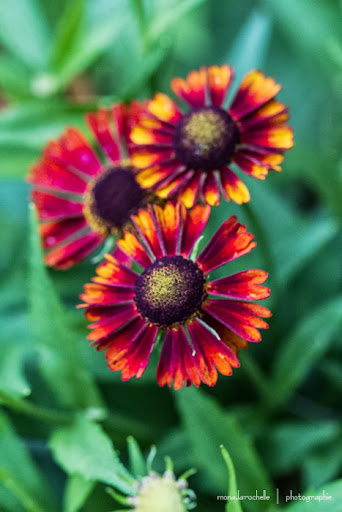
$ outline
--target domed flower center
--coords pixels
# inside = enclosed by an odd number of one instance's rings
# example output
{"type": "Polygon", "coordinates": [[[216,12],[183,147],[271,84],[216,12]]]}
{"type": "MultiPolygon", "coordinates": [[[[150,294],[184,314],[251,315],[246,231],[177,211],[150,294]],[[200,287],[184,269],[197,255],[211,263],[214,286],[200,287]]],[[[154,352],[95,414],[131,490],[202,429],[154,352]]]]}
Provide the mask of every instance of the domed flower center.
{"type": "Polygon", "coordinates": [[[145,481],[136,499],[134,512],[186,512],[187,508],[181,494],[181,489],[179,485],[175,480],[168,478],[163,478],[158,475],[152,475],[145,477],[145,481]]]}
{"type": "Polygon", "coordinates": [[[223,109],[216,107],[202,107],[193,109],[187,114],[182,119],[177,125],[174,138],[174,144],[176,156],[188,167],[192,169],[210,170],[218,168],[229,162],[234,152],[236,144],[239,142],[239,131],[237,126],[229,114],[223,109]]]}
{"type": "Polygon", "coordinates": [[[143,204],[145,193],[136,180],[131,167],[118,167],[108,169],[93,182],[86,194],[84,213],[89,223],[95,230],[105,234],[122,228],[126,222],[130,220],[130,215],[136,213],[143,204]]]}
{"type": "Polygon", "coordinates": [[[204,289],[205,279],[203,273],[195,263],[180,256],[172,256],[159,258],[142,273],[136,281],[135,290],[135,301],[138,309],[142,316],[160,327],[166,327],[176,323],[183,323],[199,309],[206,296],[205,287],[204,289]]]}

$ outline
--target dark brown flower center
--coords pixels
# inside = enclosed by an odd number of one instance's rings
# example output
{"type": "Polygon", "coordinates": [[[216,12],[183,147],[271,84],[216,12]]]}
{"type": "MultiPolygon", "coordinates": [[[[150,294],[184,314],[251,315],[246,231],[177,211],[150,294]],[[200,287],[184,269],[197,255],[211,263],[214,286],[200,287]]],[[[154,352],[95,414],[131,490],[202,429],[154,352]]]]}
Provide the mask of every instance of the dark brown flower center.
{"type": "Polygon", "coordinates": [[[131,215],[137,213],[138,209],[142,206],[145,198],[145,193],[136,180],[131,167],[114,167],[107,170],[97,178],[86,195],[85,208],[85,214],[89,222],[94,229],[103,233],[108,232],[122,228],[130,219],[131,215]]]}
{"type": "Polygon", "coordinates": [[[181,256],[160,257],[142,273],[137,280],[135,286],[135,302],[141,315],[158,326],[162,327],[166,327],[176,323],[183,323],[195,313],[200,307],[206,296],[204,275],[196,263],[181,256]]]}
{"type": "Polygon", "coordinates": [[[229,163],[239,139],[239,131],[237,125],[226,111],[217,107],[201,107],[193,109],[181,119],[176,128],[174,139],[174,144],[176,156],[188,167],[192,169],[211,170],[219,168],[223,165],[229,163]]]}

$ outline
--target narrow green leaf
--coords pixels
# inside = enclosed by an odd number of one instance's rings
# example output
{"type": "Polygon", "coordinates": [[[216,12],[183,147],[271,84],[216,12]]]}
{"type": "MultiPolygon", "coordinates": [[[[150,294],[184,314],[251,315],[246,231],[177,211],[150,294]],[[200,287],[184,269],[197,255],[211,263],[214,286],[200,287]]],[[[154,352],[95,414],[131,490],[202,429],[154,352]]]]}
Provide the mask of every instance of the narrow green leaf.
{"type": "Polygon", "coordinates": [[[290,502],[284,510],[287,512],[309,512],[323,512],[342,512],[342,479],[341,479],[326,485],[322,488],[316,489],[310,489],[307,491],[300,494],[303,496],[313,496],[310,501],[303,500],[290,502]],[[330,499],[324,499],[324,498],[331,497],[330,499]],[[322,498],[319,501],[318,497],[322,498]]]}
{"type": "Polygon", "coordinates": [[[4,345],[1,350],[2,355],[0,361],[0,390],[15,397],[28,396],[31,391],[30,386],[23,371],[23,365],[26,354],[25,348],[19,345],[11,345],[4,345]]]}
{"type": "Polygon", "coordinates": [[[52,512],[56,510],[55,506],[52,500],[52,492],[48,489],[47,484],[36,467],[27,451],[25,446],[16,434],[5,414],[0,410],[0,481],[19,501],[25,508],[28,512],[44,512],[48,510],[52,512]]]}
{"type": "Polygon", "coordinates": [[[75,336],[65,311],[56,294],[42,259],[42,252],[35,209],[31,204],[30,217],[31,238],[30,243],[30,304],[33,334],[40,356],[40,369],[44,378],[62,404],[78,408],[91,407],[102,407],[102,402],[94,382],[82,362],[81,355],[80,340],[75,336]]]}
{"type": "Polygon", "coordinates": [[[31,69],[43,69],[47,67],[49,51],[49,33],[47,24],[43,13],[37,0],[17,0],[14,2],[0,2],[0,39],[3,45],[14,55],[31,69]]]}
{"type": "Polygon", "coordinates": [[[339,476],[340,472],[342,456],[342,443],[340,438],[337,442],[335,439],[326,446],[324,446],[314,453],[307,456],[303,461],[303,472],[304,488],[317,488],[322,486],[335,479],[339,476]],[[323,467],[325,471],[321,471],[323,467]]]}
{"type": "Polygon", "coordinates": [[[305,318],[281,343],[274,362],[272,382],[273,398],[273,404],[278,405],[287,400],[291,394],[295,391],[315,364],[322,356],[340,329],[342,324],[342,297],[338,297],[333,299],[316,310],[312,312],[311,316],[305,318]]]}
{"type": "MultiPolygon", "coordinates": [[[[214,400],[199,390],[191,388],[186,390],[183,389],[175,393],[176,402],[186,430],[188,439],[192,452],[193,460],[192,464],[205,476],[205,481],[212,491],[223,496],[223,491],[226,487],[225,465],[219,454],[218,447],[222,444],[228,449],[238,475],[240,494],[248,495],[255,494],[255,489],[261,492],[265,489],[269,493],[272,488],[269,478],[251,440],[243,431],[235,417],[224,412],[214,400]]],[[[246,509],[254,511],[262,511],[264,506],[262,501],[246,502],[246,509]]]]}
{"type": "Polygon", "coordinates": [[[57,69],[59,68],[65,59],[69,58],[70,54],[75,50],[75,46],[81,34],[81,30],[85,20],[84,16],[86,4],[85,0],[75,0],[66,4],[64,11],[58,22],[55,34],[54,42],[52,48],[52,66],[57,69]]]}
{"type": "MultiPolygon", "coordinates": [[[[229,481],[227,497],[232,498],[238,496],[238,490],[235,471],[233,463],[230,456],[228,452],[222,444],[221,447],[221,451],[228,470],[229,481]]],[[[239,499],[227,499],[226,512],[243,512],[239,499]]]]}
{"type": "Polygon", "coordinates": [[[130,466],[132,474],[138,479],[144,477],[146,474],[146,464],[142,453],[138,443],[131,435],[127,439],[129,459],[130,461],[130,466]]]}
{"type": "Polygon", "coordinates": [[[55,431],[52,436],[50,443],[50,447],[56,460],[67,473],[71,475],[78,474],[87,480],[98,481],[111,485],[121,492],[128,494],[135,494],[133,477],[130,474],[120,462],[115,452],[110,439],[104,432],[100,426],[83,416],[80,416],[72,425],[55,431]]]}
{"type": "Polygon", "coordinates": [[[252,69],[262,67],[265,59],[269,44],[271,32],[271,19],[267,14],[259,10],[254,10],[250,15],[238,33],[227,58],[227,63],[234,66],[235,74],[237,83],[240,81],[244,74],[248,72],[252,69]]]}
{"type": "Polygon", "coordinates": [[[85,503],[88,497],[93,489],[95,485],[94,481],[85,479],[82,475],[74,474],[69,476],[66,487],[64,497],[64,505],[63,512],[78,512],[85,503]]]}

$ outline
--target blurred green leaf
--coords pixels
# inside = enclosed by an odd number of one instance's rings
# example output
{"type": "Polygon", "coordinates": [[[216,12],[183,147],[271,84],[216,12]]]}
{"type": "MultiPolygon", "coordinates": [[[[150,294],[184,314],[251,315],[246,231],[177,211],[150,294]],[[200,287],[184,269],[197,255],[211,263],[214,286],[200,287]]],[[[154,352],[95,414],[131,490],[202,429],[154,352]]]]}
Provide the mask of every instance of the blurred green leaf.
{"type": "Polygon", "coordinates": [[[278,279],[279,283],[286,285],[291,278],[311,259],[337,234],[339,228],[337,223],[332,218],[324,218],[315,220],[303,222],[297,225],[297,229],[292,231],[289,235],[280,237],[274,240],[273,248],[278,279]]]}
{"type": "Polygon", "coordinates": [[[278,349],[278,352],[273,364],[272,391],[273,401],[274,405],[278,405],[287,400],[291,394],[295,391],[315,364],[328,348],[334,337],[340,329],[342,324],[342,297],[337,297],[319,307],[318,309],[312,312],[310,316],[304,318],[282,342],[278,349]]]}
{"type": "Polygon", "coordinates": [[[187,15],[190,11],[200,5],[204,0],[183,0],[182,2],[178,2],[172,5],[172,9],[162,9],[161,12],[157,15],[148,28],[146,37],[147,45],[152,46],[157,43],[162,36],[167,34],[167,33],[173,25],[175,25],[181,20],[183,16],[187,15]]]}
{"type": "Polygon", "coordinates": [[[70,54],[75,50],[74,46],[76,45],[84,22],[84,15],[86,4],[86,0],[76,0],[67,3],[63,12],[57,24],[51,58],[53,67],[58,69],[66,58],[70,58],[70,54]]]}
{"type": "MultiPolygon", "coordinates": [[[[17,499],[22,505],[27,512],[46,512],[47,510],[52,512],[56,510],[51,491],[33,462],[25,446],[16,434],[5,414],[0,411],[0,485],[4,485],[17,499]]],[[[0,487],[0,506],[2,492],[0,487]]]]}
{"type": "Polygon", "coordinates": [[[49,30],[44,17],[43,13],[37,0],[17,0],[14,2],[0,2],[0,39],[3,45],[15,56],[24,63],[30,70],[41,70],[47,67],[49,55],[49,30]]]}
{"type": "Polygon", "coordinates": [[[321,420],[314,423],[305,422],[287,423],[276,425],[272,425],[263,432],[263,439],[259,445],[266,463],[272,474],[286,473],[302,466],[303,460],[318,447],[330,442],[336,442],[341,433],[341,428],[337,421],[325,421],[321,420]]]}
{"type": "Polygon", "coordinates": [[[338,40],[340,35],[340,26],[339,19],[335,10],[328,2],[321,2],[317,0],[302,0],[299,2],[296,0],[264,0],[265,7],[276,16],[278,23],[286,37],[288,37],[297,51],[302,50],[304,55],[312,57],[319,60],[324,69],[333,64],[330,54],[329,47],[332,41],[338,40]]]}
{"type": "Polygon", "coordinates": [[[333,480],[338,477],[341,469],[342,451],[342,443],[340,438],[337,442],[335,439],[326,446],[320,448],[303,459],[303,472],[304,488],[317,488],[333,480]],[[323,467],[325,471],[321,471],[323,467]]]}
{"type": "MultiPolygon", "coordinates": [[[[221,447],[221,451],[228,470],[229,480],[228,490],[227,495],[229,497],[238,497],[238,488],[237,484],[235,471],[233,463],[229,454],[222,444],[221,447]]],[[[240,501],[237,499],[228,499],[226,506],[226,512],[243,512],[240,501]]]]}
{"type": "MultiPolygon", "coordinates": [[[[212,490],[219,494],[223,494],[222,490],[226,487],[225,470],[225,465],[219,454],[218,448],[222,444],[228,449],[238,475],[240,492],[245,495],[254,494],[255,490],[272,489],[270,481],[266,471],[256,451],[250,438],[245,434],[235,418],[224,412],[214,400],[197,389],[191,388],[175,392],[176,401],[187,435],[193,455],[193,464],[202,471],[212,490]]],[[[262,501],[245,502],[247,510],[264,510],[262,501]]]]}
{"type": "Polygon", "coordinates": [[[134,477],[138,479],[144,477],[146,474],[146,464],[142,453],[138,443],[132,436],[129,436],[127,440],[130,465],[131,472],[134,476],[134,477]]]}
{"type": "Polygon", "coordinates": [[[21,346],[11,344],[2,347],[1,350],[2,355],[0,361],[0,390],[12,395],[15,397],[25,396],[29,395],[31,391],[30,386],[23,371],[23,364],[26,353],[25,349],[21,346]]]}
{"type": "Polygon", "coordinates": [[[341,479],[326,485],[322,488],[314,489],[310,489],[301,494],[305,496],[311,496],[315,497],[308,502],[304,500],[290,503],[284,510],[287,512],[307,512],[309,507],[310,512],[327,512],[342,512],[342,479],[341,479]],[[323,497],[323,492],[327,496],[331,496],[330,500],[324,499],[326,500],[313,499],[317,496],[323,497]]]}
{"type": "Polygon", "coordinates": [[[93,22],[92,18],[85,17],[84,2],[81,0],[77,0],[77,4],[73,5],[67,4],[66,11],[61,21],[53,47],[54,56],[53,75],[56,89],[63,88],[77,75],[84,71],[112,45],[119,34],[123,30],[128,19],[128,13],[125,11],[119,11],[115,9],[100,23],[93,22]]]}
{"type": "Polygon", "coordinates": [[[26,67],[12,57],[5,54],[0,54],[0,87],[9,95],[9,99],[18,98],[22,99],[31,96],[30,85],[30,74],[26,67]]]}
{"type": "Polygon", "coordinates": [[[102,401],[95,384],[85,367],[81,358],[81,351],[78,343],[82,341],[75,336],[66,313],[57,296],[43,262],[43,257],[38,230],[38,226],[35,209],[32,204],[30,211],[30,227],[31,231],[30,244],[30,303],[32,326],[36,344],[40,355],[40,369],[46,381],[54,392],[57,398],[62,404],[79,408],[90,407],[102,407],[102,401]]]}
{"type": "Polygon", "coordinates": [[[64,500],[64,505],[63,512],[78,512],[84,504],[95,485],[95,482],[91,480],[88,480],[81,475],[77,474],[72,474],[68,479],[65,491],[64,500]]]}
{"type": "Polygon", "coordinates": [[[5,148],[5,153],[13,150],[37,152],[50,139],[60,134],[69,125],[84,126],[83,115],[85,110],[92,107],[85,105],[81,106],[75,105],[70,105],[61,101],[46,101],[34,101],[14,106],[2,112],[0,116],[0,149],[5,148]]]}
{"type": "Polygon", "coordinates": [[[15,145],[12,147],[7,147],[7,144],[6,147],[1,148],[0,161],[0,176],[8,178],[20,178],[27,174],[30,166],[39,156],[39,151],[25,147],[15,147],[15,145]]]}
{"type": "Polygon", "coordinates": [[[87,480],[98,481],[111,485],[123,493],[131,494],[135,494],[134,480],[130,474],[120,462],[114,450],[110,439],[104,432],[101,427],[84,416],[80,416],[73,424],[67,427],[56,430],[53,434],[50,443],[50,447],[56,461],[67,473],[72,475],[76,474],[80,475],[87,480]]]}
{"type": "Polygon", "coordinates": [[[233,43],[226,60],[228,65],[233,65],[236,79],[236,83],[239,83],[243,76],[252,69],[259,68],[263,66],[270,40],[271,30],[271,20],[268,14],[262,11],[254,10],[240,29],[233,43]]]}

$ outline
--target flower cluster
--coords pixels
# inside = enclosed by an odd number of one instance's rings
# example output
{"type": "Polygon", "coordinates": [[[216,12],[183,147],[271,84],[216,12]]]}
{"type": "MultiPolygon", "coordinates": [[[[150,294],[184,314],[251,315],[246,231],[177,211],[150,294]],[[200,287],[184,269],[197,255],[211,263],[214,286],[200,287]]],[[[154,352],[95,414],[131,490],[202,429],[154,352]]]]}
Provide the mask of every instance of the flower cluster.
{"type": "Polygon", "coordinates": [[[285,124],[288,118],[287,108],[275,98],[281,86],[255,69],[245,76],[232,99],[227,104],[227,96],[233,81],[233,67],[222,65],[192,71],[185,80],[176,77],[171,84],[172,91],[188,105],[185,112],[165,94],[159,93],[152,99],[143,103],[133,102],[129,107],[119,104],[87,114],[86,120],[94,140],[90,142],[79,130],[70,127],[56,140],[50,142],[28,176],[32,189],[31,197],[38,211],[46,264],[62,270],[71,267],[97,249],[109,238],[116,239],[115,247],[96,268],[96,276],[85,287],[81,297],[91,332],[88,337],[98,350],[104,350],[109,369],[122,372],[122,380],[142,377],[154,346],[160,344],[161,348],[156,377],[160,386],[168,385],[178,389],[185,385],[216,384],[218,373],[229,375],[239,366],[238,352],[252,342],[261,341],[259,329],[269,327],[263,318],[272,316],[268,309],[251,301],[269,297],[270,289],[262,285],[268,276],[264,270],[248,269],[213,281],[209,275],[216,269],[251,251],[256,245],[246,227],[232,215],[225,221],[197,257],[198,246],[213,207],[220,203],[221,196],[240,204],[250,200],[248,189],[238,176],[237,169],[263,181],[270,170],[280,171],[284,153],[293,146],[293,130],[285,124]]]}

